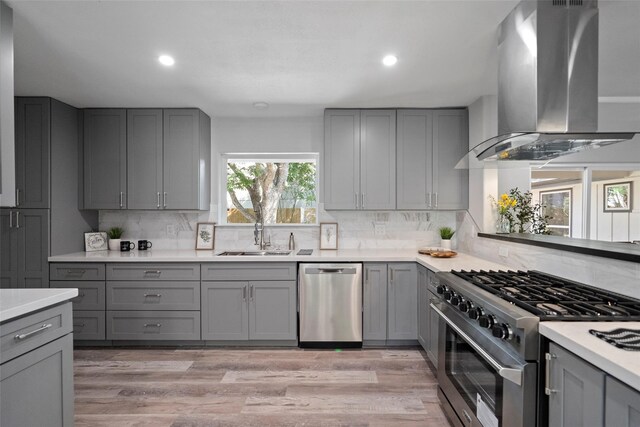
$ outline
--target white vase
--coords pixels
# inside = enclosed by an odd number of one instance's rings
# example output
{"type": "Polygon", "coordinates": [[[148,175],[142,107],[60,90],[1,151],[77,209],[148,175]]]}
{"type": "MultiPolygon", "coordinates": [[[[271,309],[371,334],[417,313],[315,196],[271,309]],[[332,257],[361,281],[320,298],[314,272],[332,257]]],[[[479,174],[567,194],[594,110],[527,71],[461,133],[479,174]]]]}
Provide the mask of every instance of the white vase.
{"type": "Polygon", "coordinates": [[[120,247],[121,239],[110,239],[109,238],[108,243],[109,250],[116,251],[120,251],[120,247]]]}
{"type": "Polygon", "coordinates": [[[440,246],[445,249],[447,250],[451,250],[451,240],[449,239],[441,239],[441,241],[440,246]]]}

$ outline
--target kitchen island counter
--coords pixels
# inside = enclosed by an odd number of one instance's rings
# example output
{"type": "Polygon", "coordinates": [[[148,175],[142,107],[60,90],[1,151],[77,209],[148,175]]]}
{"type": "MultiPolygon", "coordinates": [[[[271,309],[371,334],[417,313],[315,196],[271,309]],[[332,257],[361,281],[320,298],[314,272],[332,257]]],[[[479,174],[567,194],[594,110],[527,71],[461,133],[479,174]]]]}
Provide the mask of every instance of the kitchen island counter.
{"type": "Polygon", "coordinates": [[[72,288],[62,288],[60,289],[0,289],[0,322],[3,322],[38,311],[71,299],[78,296],[78,289],[72,288]]]}

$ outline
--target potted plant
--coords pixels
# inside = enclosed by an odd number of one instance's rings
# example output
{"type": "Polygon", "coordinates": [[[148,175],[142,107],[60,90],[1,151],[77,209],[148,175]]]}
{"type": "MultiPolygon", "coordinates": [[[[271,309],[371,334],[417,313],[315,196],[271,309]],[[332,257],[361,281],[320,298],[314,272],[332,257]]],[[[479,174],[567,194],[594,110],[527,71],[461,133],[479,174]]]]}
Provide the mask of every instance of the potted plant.
{"type": "Polygon", "coordinates": [[[438,229],[441,237],[441,242],[440,246],[445,249],[450,250],[451,248],[451,239],[455,233],[455,231],[450,227],[442,227],[438,229]]]}
{"type": "Polygon", "coordinates": [[[116,251],[120,251],[120,246],[121,238],[125,230],[121,227],[113,227],[106,231],[109,239],[108,244],[109,250],[116,251]]]}

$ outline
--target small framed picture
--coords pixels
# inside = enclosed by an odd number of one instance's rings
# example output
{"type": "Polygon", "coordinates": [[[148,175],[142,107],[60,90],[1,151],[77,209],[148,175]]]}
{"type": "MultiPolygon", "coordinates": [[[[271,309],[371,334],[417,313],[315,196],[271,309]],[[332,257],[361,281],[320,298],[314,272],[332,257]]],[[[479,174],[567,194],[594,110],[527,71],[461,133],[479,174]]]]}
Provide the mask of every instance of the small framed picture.
{"type": "Polygon", "coordinates": [[[320,250],[338,250],[338,223],[320,223],[320,250]]]}
{"type": "Polygon", "coordinates": [[[215,233],[215,223],[197,223],[196,244],[196,250],[210,250],[214,249],[215,233]]]}
{"type": "Polygon", "coordinates": [[[632,208],[632,182],[623,182],[619,183],[604,184],[604,212],[631,212],[632,208]]]}
{"type": "Polygon", "coordinates": [[[107,232],[89,232],[84,234],[85,246],[85,252],[90,252],[108,250],[107,232]]]}

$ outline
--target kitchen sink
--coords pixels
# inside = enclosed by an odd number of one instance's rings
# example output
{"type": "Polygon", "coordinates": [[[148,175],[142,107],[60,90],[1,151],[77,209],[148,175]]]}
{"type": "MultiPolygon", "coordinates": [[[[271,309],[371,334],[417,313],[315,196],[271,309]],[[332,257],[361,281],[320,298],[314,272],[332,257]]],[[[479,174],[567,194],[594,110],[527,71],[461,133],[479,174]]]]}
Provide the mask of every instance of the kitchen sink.
{"type": "Polygon", "coordinates": [[[216,256],[286,256],[292,252],[288,250],[277,251],[276,249],[272,251],[226,251],[219,254],[216,256]]]}

